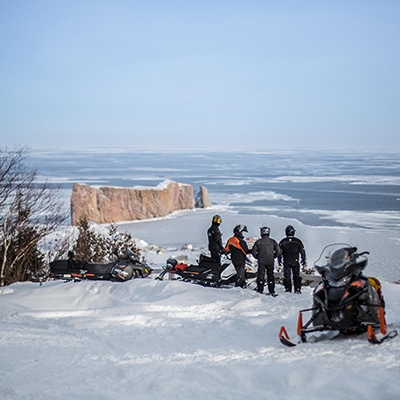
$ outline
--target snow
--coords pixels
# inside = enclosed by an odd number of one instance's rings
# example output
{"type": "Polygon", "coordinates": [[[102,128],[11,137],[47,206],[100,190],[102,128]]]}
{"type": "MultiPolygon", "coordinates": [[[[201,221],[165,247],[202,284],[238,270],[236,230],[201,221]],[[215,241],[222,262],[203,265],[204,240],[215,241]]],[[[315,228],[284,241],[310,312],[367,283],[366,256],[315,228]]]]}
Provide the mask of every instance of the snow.
{"type": "MultiPolygon", "coordinates": [[[[333,243],[349,243],[353,246],[357,246],[359,251],[369,251],[368,273],[384,281],[391,283],[400,279],[400,267],[398,261],[400,257],[400,234],[398,228],[389,230],[352,228],[347,226],[340,227],[316,226],[305,225],[294,219],[278,217],[268,214],[238,214],[231,210],[211,208],[203,210],[199,209],[174,213],[166,218],[152,220],[120,223],[118,227],[121,232],[128,232],[145,243],[141,247],[146,258],[154,261],[156,266],[165,265],[168,255],[162,250],[167,249],[174,256],[184,255],[188,257],[189,262],[196,262],[200,253],[207,251],[206,247],[207,239],[206,232],[213,214],[218,214],[222,216],[222,223],[220,227],[224,242],[232,235],[233,227],[238,224],[245,224],[248,229],[248,238],[258,238],[260,226],[268,225],[271,229],[271,237],[278,241],[284,237],[285,226],[292,224],[296,230],[296,235],[301,238],[305,246],[309,265],[318,259],[323,248],[327,245],[333,243]],[[154,244],[159,247],[161,251],[156,255],[152,249],[148,252],[147,244],[154,244]],[[183,246],[188,243],[193,246],[193,251],[182,251],[183,246]]],[[[351,224],[355,216],[349,215],[346,222],[351,224]]]]}
{"type": "MultiPolygon", "coordinates": [[[[284,325],[292,339],[297,340],[295,333],[298,310],[311,307],[312,288],[304,286],[302,295],[284,293],[281,285],[277,286],[278,297],[272,298],[249,289],[231,288],[208,288],[189,283],[171,280],[159,281],[152,278],[137,279],[124,283],[100,282],[72,282],[18,283],[0,289],[0,400],[95,400],[160,399],[265,399],[375,399],[396,400],[400,398],[399,376],[400,370],[400,337],[377,345],[368,344],[365,335],[343,338],[331,333],[310,334],[308,342],[292,348],[283,347],[278,340],[279,328],[284,325]]],[[[197,241],[193,241],[193,250],[181,250],[182,238],[189,239],[185,226],[205,216],[208,224],[210,210],[203,213],[184,214],[179,217],[138,224],[123,225],[139,234],[144,233],[146,224],[151,227],[156,241],[165,239],[177,225],[183,229],[175,238],[175,247],[165,241],[163,254],[148,249],[146,256],[155,266],[172,255],[185,254],[193,258],[203,250],[197,241]]],[[[340,235],[369,248],[377,238],[358,230],[334,230],[306,227],[295,224],[310,249],[310,264],[314,259],[310,239],[320,251],[324,240],[328,243],[340,235]]],[[[389,329],[400,329],[400,285],[391,283],[397,271],[392,268],[390,277],[383,272],[383,291],[386,302],[386,317],[389,329]]],[[[380,269],[371,264],[365,271],[379,276],[380,269]]],[[[245,217],[250,229],[258,229],[255,220],[245,217]]],[[[223,223],[230,227],[230,216],[223,217],[223,223]]],[[[274,218],[267,217],[274,227],[274,218]]]]}

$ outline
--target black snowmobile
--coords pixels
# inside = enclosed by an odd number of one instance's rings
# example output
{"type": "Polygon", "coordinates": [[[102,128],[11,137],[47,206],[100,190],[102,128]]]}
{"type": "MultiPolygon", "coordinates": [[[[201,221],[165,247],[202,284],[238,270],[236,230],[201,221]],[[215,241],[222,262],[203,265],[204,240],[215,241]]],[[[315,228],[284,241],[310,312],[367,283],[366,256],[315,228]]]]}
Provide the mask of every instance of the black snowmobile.
{"type": "Polygon", "coordinates": [[[140,259],[131,249],[127,248],[123,256],[119,256],[117,251],[114,252],[117,259],[109,263],[92,263],[85,260],[75,260],[73,252],[68,252],[68,260],[55,260],[50,263],[50,272],[48,277],[53,279],[74,280],[104,280],[122,282],[137,278],[143,278],[149,276],[152,272],[152,268],[140,259]]]}
{"type": "MultiPolygon", "coordinates": [[[[211,257],[201,254],[197,265],[193,264],[180,263],[175,258],[169,258],[166,263],[166,266],[163,266],[163,270],[156,279],[163,280],[168,273],[184,281],[200,284],[204,286],[219,287],[223,285],[228,285],[234,283],[236,279],[236,272],[230,260],[226,255],[222,257],[221,263],[215,262],[211,257]]],[[[246,261],[246,279],[256,278],[257,269],[248,258],[246,261]]]]}
{"type": "MultiPolygon", "coordinates": [[[[311,332],[331,330],[338,331],[343,334],[354,334],[366,332],[368,341],[375,344],[382,342],[397,335],[397,331],[388,332],[385,317],[385,304],[379,279],[365,276],[362,272],[365,268],[368,260],[366,256],[368,252],[357,253],[357,248],[346,244],[333,244],[324,248],[319,258],[314,264],[316,271],[321,275],[322,279],[318,286],[313,290],[313,307],[299,311],[297,327],[297,334],[302,342],[306,342],[306,335],[311,332]],[[305,324],[302,317],[305,312],[310,312],[311,316],[305,324]],[[375,334],[375,329],[379,329],[380,334],[375,334]]],[[[288,347],[297,345],[289,339],[286,328],[282,326],[279,335],[280,342],[288,347]]]]}

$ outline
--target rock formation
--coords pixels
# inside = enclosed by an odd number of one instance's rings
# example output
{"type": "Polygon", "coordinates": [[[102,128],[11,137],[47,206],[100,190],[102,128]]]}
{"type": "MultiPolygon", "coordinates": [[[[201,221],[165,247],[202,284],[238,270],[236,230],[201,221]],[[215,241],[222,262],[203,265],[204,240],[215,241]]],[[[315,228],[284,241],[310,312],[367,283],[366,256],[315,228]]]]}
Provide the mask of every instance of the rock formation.
{"type": "Polygon", "coordinates": [[[208,191],[206,187],[201,186],[198,193],[196,197],[195,206],[197,208],[207,208],[212,206],[212,204],[210,200],[209,201],[208,191]]]}
{"type": "MultiPolygon", "coordinates": [[[[140,220],[166,216],[174,211],[194,208],[195,204],[193,193],[193,186],[186,184],[181,184],[171,181],[165,181],[154,188],[142,187],[127,188],[111,187],[103,187],[97,188],[84,184],[74,183],[71,198],[71,224],[76,226],[80,218],[85,217],[90,221],[101,224],[106,223],[136,220],[140,220]]],[[[211,204],[208,199],[208,193],[206,187],[199,190],[202,194],[202,201],[198,203],[198,207],[207,207],[211,204]]]]}

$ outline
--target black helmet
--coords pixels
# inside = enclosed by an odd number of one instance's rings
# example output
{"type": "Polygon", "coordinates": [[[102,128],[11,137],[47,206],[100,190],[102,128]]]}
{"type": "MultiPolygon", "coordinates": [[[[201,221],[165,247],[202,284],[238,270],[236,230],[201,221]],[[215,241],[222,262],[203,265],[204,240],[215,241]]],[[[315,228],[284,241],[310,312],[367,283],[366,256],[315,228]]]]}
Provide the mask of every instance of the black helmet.
{"type": "Polygon", "coordinates": [[[214,215],[212,218],[212,223],[215,224],[220,225],[222,221],[222,218],[218,215],[214,215]]]}
{"type": "Polygon", "coordinates": [[[235,234],[243,237],[243,232],[248,232],[247,227],[244,225],[237,225],[237,227],[236,225],[233,231],[234,233],[235,234]]]}
{"type": "Polygon", "coordinates": [[[288,225],[285,230],[286,236],[294,236],[295,232],[295,230],[293,226],[292,225],[288,225]]]}
{"type": "Polygon", "coordinates": [[[267,226],[264,226],[260,227],[260,235],[263,236],[269,236],[270,232],[270,228],[267,226]]]}

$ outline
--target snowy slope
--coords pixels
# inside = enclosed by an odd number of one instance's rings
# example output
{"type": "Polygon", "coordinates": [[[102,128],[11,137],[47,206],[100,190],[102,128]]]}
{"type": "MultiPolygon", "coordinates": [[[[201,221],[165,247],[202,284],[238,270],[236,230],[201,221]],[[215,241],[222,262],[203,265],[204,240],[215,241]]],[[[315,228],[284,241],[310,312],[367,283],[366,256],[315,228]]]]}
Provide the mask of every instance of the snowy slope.
{"type": "MultiPolygon", "coordinates": [[[[330,333],[316,334],[306,343],[293,348],[282,347],[277,337],[282,324],[294,340],[298,310],[311,307],[311,287],[303,287],[303,295],[285,294],[281,285],[277,286],[278,298],[273,298],[240,288],[214,289],[177,281],[160,281],[149,278],[120,283],[102,282],[47,282],[43,284],[21,283],[0,289],[0,400],[149,400],[258,399],[365,400],[369,399],[398,400],[400,396],[400,337],[376,346],[368,343],[364,335],[342,339],[330,333]]],[[[382,282],[389,328],[400,330],[400,285],[390,283],[399,279],[398,267],[399,241],[397,232],[304,226],[296,221],[295,225],[307,248],[309,266],[316,259],[324,246],[335,241],[348,242],[371,252],[366,274],[377,276],[382,282]]],[[[180,213],[173,218],[120,225],[137,237],[146,259],[157,269],[171,256],[185,255],[192,263],[205,248],[205,232],[214,209],[189,213],[180,213]],[[161,252],[146,245],[150,238],[162,248],[161,252]],[[193,243],[193,250],[182,250],[182,243],[193,243]]],[[[243,222],[248,225],[249,235],[257,236],[260,221],[268,220],[276,239],[289,220],[253,215],[237,215],[224,212],[224,240],[229,237],[232,225],[243,222]]]]}
{"type": "MultiPolygon", "coordinates": [[[[0,289],[0,399],[5,400],[56,400],[199,399],[325,399],[373,399],[396,400],[400,398],[400,337],[376,346],[367,343],[364,335],[344,339],[321,335],[326,340],[316,340],[291,348],[282,347],[277,337],[280,326],[284,323],[290,334],[294,335],[298,310],[311,306],[311,288],[304,288],[302,295],[282,293],[282,287],[278,286],[279,297],[272,298],[247,289],[214,289],[177,281],[159,281],[152,279],[138,279],[124,283],[98,282],[80,282],[76,283],[48,282],[43,284],[21,283],[0,289]]],[[[390,327],[400,329],[400,285],[384,283],[383,289],[387,305],[387,320],[390,327]]]]}
{"type": "Polygon", "coordinates": [[[164,264],[171,252],[175,255],[186,254],[190,262],[195,262],[201,252],[207,252],[207,238],[206,234],[213,214],[222,214],[223,221],[220,228],[223,233],[224,244],[232,234],[233,227],[238,224],[243,224],[247,226],[249,231],[245,238],[259,238],[259,227],[265,224],[271,228],[271,237],[279,242],[284,236],[284,228],[291,223],[296,229],[296,234],[303,242],[306,249],[309,267],[318,259],[324,247],[333,243],[347,243],[357,247],[359,251],[369,251],[367,273],[377,277],[383,281],[391,283],[400,279],[400,269],[398,260],[400,259],[400,234],[398,229],[393,230],[366,229],[343,227],[309,226],[305,225],[296,220],[277,217],[272,215],[242,214],[215,209],[207,209],[185,212],[180,212],[163,219],[122,223],[118,225],[121,232],[129,232],[134,237],[156,245],[167,250],[166,254],[155,255],[153,251],[143,248],[143,253],[148,261],[154,261],[157,268],[164,264]],[[194,248],[192,252],[181,252],[181,246],[186,243],[192,244],[194,248]]]}

